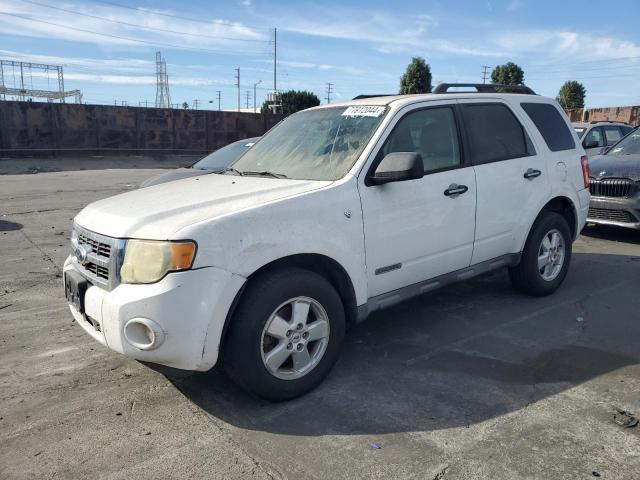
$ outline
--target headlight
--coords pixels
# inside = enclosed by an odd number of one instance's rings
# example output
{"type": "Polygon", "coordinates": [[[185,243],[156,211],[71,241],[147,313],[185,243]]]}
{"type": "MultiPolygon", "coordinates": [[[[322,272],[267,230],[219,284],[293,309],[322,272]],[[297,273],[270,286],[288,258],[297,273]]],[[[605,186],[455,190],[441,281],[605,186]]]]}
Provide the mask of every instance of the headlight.
{"type": "Polygon", "coordinates": [[[192,241],[160,241],[138,240],[127,240],[124,261],[120,270],[121,282],[128,283],[144,284],[157,282],[170,272],[184,270],[191,268],[196,253],[196,244],[192,241]]]}

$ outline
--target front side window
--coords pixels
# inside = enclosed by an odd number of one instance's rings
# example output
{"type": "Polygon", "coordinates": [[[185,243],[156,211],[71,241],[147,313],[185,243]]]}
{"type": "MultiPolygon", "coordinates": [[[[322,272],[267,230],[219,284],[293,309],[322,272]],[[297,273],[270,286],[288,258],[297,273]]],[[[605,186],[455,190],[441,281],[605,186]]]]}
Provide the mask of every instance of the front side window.
{"type": "Polygon", "coordinates": [[[237,161],[232,165],[235,170],[247,175],[271,174],[292,179],[321,180],[336,180],[343,177],[353,165],[386,113],[386,106],[331,107],[301,111],[288,117],[266,134],[237,161]]]}
{"type": "Polygon", "coordinates": [[[458,134],[453,110],[449,107],[437,108],[430,108],[409,113],[400,120],[387,139],[382,149],[382,156],[395,152],[414,152],[420,155],[422,159],[425,173],[437,170],[454,167],[460,165],[460,156],[458,134]]]}
{"type": "Polygon", "coordinates": [[[604,129],[606,144],[607,146],[611,146],[622,138],[622,135],[618,127],[612,126],[605,126],[604,129]]]}
{"type": "Polygon", "coordinates": [[[503,104],[496,103],[494,104],[464,104],[462,110],[469,141],[470,153],[474,163],[478,164],[523,157],[533,155],[533,148],[524,128],[508,107],[503,104]]]}
{"type": "Polygon", "coordinates": [[[539,131],[548,147],[552,152],[568,150],[575,148],[575,143],[568,126],[558,110],[554,105],[543,103],[521,103],[521,106],[525,112],[531,119],[539,131]]]}
{"type": "Polygon", "coordinates": [[[579,138],[582,138],[584,135],[587,129],[584,127],[574,127],[574,129],[579,138]]]}
{"type": "Polygon", "coordinates": [[[589,148],[604,147],[604,140],[600,128],[592,128],[586,136],[583,142],[584,148],[589,148]]]}

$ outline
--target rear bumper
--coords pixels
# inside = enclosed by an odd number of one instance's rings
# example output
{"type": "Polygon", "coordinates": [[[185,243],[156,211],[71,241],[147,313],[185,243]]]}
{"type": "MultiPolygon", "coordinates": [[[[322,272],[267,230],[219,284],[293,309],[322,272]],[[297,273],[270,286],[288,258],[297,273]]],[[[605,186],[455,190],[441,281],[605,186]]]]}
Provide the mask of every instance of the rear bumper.
{"type": "MultiPolygon", "coordinates": [[[[122,284],[110,291],[90,284],[85,295],[85,315],[81,315],[71,304],[70,310],[78,324],[97,341],[111,349],[124,355],[138,360],[157,363],[181,369],[205,371],[213,367],[217,360],[222,332],[229,308],[245,279],[224,270],[213,267],[208,267],[190,271],[171,273],[157,283],[145,285],[122,284]],[[144,325],[152,331],[150,338],[143,335],[144,325]]],[[[64,267],[64,272],[74,268],[68,258],[64,267]]]]}
{"type": "Polygon", "coordinates": [[[640,195],[629,198],[591,197],[590,206],[587,217],[587,222],[595,224],[616,226],[633,229],[640,229],[640,195]]]}

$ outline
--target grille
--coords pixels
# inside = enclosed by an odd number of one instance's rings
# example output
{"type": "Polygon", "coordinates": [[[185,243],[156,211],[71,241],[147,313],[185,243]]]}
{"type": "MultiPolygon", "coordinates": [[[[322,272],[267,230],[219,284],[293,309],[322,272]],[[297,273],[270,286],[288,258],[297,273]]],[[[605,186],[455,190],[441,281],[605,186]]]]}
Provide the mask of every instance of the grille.
{"type": "Polygon", "coordinates": [[[83,264],[74,256],[72,260],[75,267],[88,281],[94,285],[110,290],[117,286],[119,279],[117,273],[121,262],[121,258],[124,246],[124,240],[117,239],[96,233],[85,229],[76,224],[74,228],[77,234],[78,243],[92,249],[87,255],[86,259],[83,264]]]}
{"type": "Polygon", "coordinates": [[[634,223],[638,221],[628,212],[624,210],[614,210],[598,208],[589,208],[588,213],[588,218],[593,219],[614,221],[624,223],[634,223]]]}
{"type": "Polygon", "coordinates": [[[97,255],[109,258],[111,254],[111,245],[99,241],[95,239],[89,237],[83,233],[79,233],[78,238],[80,244],[85,244],[90,246],[93,252],[95,252],[97,255]]]}
{"type": "Polygon", "coordinates": [[[634,193],[636,186],[635,182],[629,179],[604,179],[598,180],[594,179],[590,179],[590,192],[592,196],[613,197],[627,197],[634,193]]]}
{"type": "Polygon", "coordinates": [[[94,263],[89,262],[83,267],[87,270],[98,277],[108,280],[109,278],[109,269],[106,267],[98,265],[94,263]]]}

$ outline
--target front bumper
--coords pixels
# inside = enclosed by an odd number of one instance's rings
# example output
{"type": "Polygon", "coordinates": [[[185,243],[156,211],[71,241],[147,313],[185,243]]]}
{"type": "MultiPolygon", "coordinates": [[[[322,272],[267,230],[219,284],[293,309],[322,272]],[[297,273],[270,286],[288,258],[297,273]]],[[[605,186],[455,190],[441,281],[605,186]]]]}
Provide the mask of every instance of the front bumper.
{"type": "MultiPolygon", "coordinates": [[[[181,369],[206,371],[213,367],[217,360],[224,323],[235,296],[245,282],[244,278],[227,271],[212,266],[198,269],[168,274],[158,283],[143,285],[122,284],[110,291],[90,284],[84,298],[85,314],[81,315],[73,306],[69,305],[72,314],[79,325],[96,340],[111,349],[134,359],[161,364],[181,369]],[[139,342],[133,324],[146,325],[154,329],[153,344],[149,347],[139,342]]],[[[69,256],[64,265],[64,272],[74,269],[69,256]]]]}
{"type": "Polygon", "coordinates": [[[587,219],[587,223],[603,225],[609,225],[640,230],[640,194],[629,198],[595,197],[591,197],[587,219]]]}

